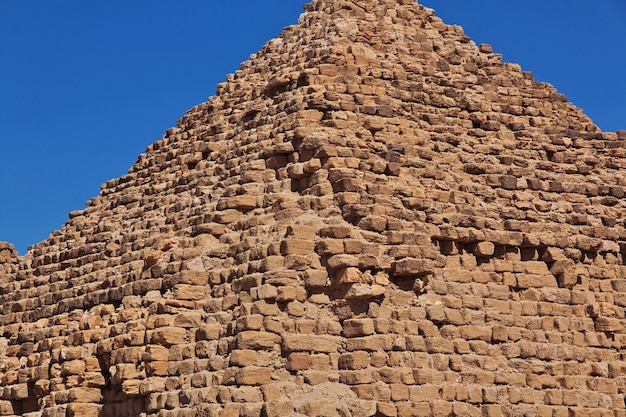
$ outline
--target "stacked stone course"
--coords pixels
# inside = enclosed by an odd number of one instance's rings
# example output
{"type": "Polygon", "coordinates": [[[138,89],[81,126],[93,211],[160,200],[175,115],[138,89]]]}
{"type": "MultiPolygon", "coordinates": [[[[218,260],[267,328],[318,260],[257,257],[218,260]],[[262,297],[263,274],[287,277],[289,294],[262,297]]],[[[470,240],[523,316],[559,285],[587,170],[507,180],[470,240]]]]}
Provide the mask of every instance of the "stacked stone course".
{"type": "Polygon", "coordinates": [[[207,102],[192,108],[120,178],[107,182],[83,210],[71,212],[69,222],[19,259],[10,245],[0,244],[0,416],[86,417],[479,416],[625,416],[626,363],[624,359],[626,287],[625,164],[626,132],[602,132],[549,84],[538,82],[514,64],[503,63],[488,45],[476,46],[459,27],[446,25],[426,8],[410,0],[314,0],[299,20],[242,65],[207,102]]]}

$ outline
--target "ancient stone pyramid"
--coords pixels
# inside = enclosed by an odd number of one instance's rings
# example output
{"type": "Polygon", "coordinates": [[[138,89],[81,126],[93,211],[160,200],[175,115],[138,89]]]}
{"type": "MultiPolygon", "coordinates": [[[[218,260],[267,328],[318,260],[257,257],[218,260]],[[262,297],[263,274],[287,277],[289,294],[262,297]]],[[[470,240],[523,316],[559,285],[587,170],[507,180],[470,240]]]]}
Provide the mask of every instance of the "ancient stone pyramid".
{"type": "Polygon", "coordinates": [[[0,245],[0,416],[89,417],[478,416],[625,416],[626,364],[621,348],[626,345],[624,310],[626,295],[624,184],[626,132],[603,133],[565,97],[513,64],[503,63],[487,44],[477,47],[458,27],[448,26],[413,0],[314,0],[299,20],[242,65],[209,101],[193,108],[137,161],[127,175],[102,185],[102,192],[45,241],[35,245],[25,257],[17,258],[10,245],[0,245]]]}

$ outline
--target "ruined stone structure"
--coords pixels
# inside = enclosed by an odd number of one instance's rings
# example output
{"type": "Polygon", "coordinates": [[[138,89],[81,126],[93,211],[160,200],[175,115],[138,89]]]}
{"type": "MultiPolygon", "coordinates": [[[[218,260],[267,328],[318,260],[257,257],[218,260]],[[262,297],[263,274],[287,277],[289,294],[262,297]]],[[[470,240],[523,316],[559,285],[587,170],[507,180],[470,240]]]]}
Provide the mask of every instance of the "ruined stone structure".
{"type": "Polygon", "coordinates": [[[488,45],[476,46],[459,27],[449,26],[413,0],[314,0],[295,25],[267,44],[219,87],[216,96],[190,110],[120,178],[108,182],[84,210],[72,212],[66,224],[19,259],[9,244],[0,245],[0,416],[87,417],[494,416],[625,416],[626,362],[621,349],[626,346],[626,230],[625,226],[626,132],[605,133],[549,84],[536,81],[516,64],[503,63],[488,45]]]}

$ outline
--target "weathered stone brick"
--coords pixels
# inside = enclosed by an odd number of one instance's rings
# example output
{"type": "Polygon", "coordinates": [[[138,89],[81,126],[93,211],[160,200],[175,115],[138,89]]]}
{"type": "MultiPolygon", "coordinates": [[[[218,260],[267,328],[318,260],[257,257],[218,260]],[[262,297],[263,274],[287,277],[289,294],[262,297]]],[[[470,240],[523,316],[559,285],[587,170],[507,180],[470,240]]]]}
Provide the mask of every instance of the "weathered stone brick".
{"type": "Polygon", "coordinates": [[[343,321],[343,333],[345,337],[350,337],[366,336],[374,334],[375,330],[374,325],[374,321],[371,319],[351,319],[343,321]]]}
{"type": "Polygon", "coordinates": [[[283,336],[281,345],[283,349],[288,352],[323,352],[330,353],[337,352],[340,346],[341,340],[340,338],[332,336],[302,335],[295,334],[291,335],[285,334],[283,336]]]}
{"type": "Polygon", "coordinates": [[[267,368],[246,367],[237,371],[235,378],[237,384],[242,385],[262,385],[271,383],[271,370],[267,368]]]}
{"type": "Polygon", "coordinates": [[[244,349],[261,350],[272,349],[275,345],[281,341],[281,337],[271,332],[249,331],[244,331],[237,334],[236,339],[237,347],[240,349],[244,349]]]}
{"type": "Polygon", "coordinates": [[[185,343],[188,339],[188,333],[185,328],[177,327],[164,327],[158,328],[153,331],[150,339],[151,343],[163,345],[168,346],[185,343]]]}

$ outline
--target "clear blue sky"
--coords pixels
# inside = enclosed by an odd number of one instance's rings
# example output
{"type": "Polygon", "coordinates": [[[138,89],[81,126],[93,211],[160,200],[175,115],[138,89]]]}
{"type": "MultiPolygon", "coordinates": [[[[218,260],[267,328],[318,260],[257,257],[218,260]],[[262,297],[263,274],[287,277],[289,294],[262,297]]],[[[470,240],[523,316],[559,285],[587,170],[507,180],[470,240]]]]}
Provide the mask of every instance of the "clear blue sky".
{"type": "MultiPolygon", "coordinates": [[[[85,202],[98,194],[102,182],[123,175],[148,145],[159,138],[189,108],[206,100],[228,73],[288,25],[296,23],[305,0],[252,1],[162,0],[118,0],[96,1],[70,0],[0,0],[0,240],[12,242],[22,255],[28,246],[44,239],[67,220],[69,211],[84,208],[85,202]]],[[[604,131],[626,129],[626,1],[530,0],[521,3],[498,0],[424,0],[420,3],[433,8],[446,23],[460,24],[476,43],[490,43],[508,61],[520,63],[525,70],[534,72],[537,79],[550,82],[589,115],[604,131]]]]}

